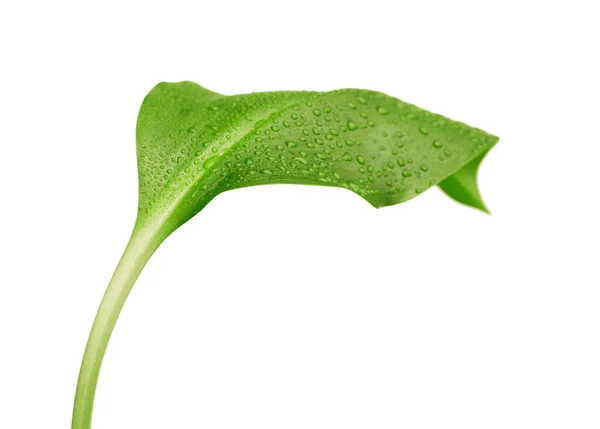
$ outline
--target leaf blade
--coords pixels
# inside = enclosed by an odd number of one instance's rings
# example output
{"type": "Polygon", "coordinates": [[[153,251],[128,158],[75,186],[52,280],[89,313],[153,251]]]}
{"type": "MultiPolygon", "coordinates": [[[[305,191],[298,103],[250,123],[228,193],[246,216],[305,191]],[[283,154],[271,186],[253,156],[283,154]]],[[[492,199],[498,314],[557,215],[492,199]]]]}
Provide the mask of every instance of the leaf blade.
{"type": "Polygon", "coordinates": [[[484,202],[480,192],[477,179],[480,166],[482,161],[488,152],[486,151],[475,158],[461,169],[438,184],[441,190],[451,198],[458,202],[481,211],[488,214],[492,214],[484,202]]]}
{"type": "Polygon", "coordinates": [[[470,193],[472,201],[456,190],[462,186],[472,190],[469,168],[460,173],[472,161],[490,150],[498,139],[480,130],[429,112],[381,93],[356,89],[349,89],[326,92],[274,92],[223,96],[190,82],[158,84],[145,98],[138,119],[138,163],[140,174],[140,222],[145,223],[157,217],[174,229],[192,217],[219,193],[238,188],[266,184],[288,183],[343,187],[359,195],[377,208],[406,201],[437,184],[457,200],[485,210],[484,204],[470,193]]]}

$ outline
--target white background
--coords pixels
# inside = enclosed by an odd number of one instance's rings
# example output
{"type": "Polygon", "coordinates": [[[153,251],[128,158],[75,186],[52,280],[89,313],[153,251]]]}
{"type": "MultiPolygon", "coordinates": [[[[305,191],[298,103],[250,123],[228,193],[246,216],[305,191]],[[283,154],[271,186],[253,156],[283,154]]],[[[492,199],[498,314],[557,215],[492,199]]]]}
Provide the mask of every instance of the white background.
{"type": "Polygon", "coordinates": [[[224,193],[162,245],[142,274],[120,318],[104,363],[95,406],[94,429],[169,428],[353,429],[430,428],[600,428],[600,306],[598,177],[600,157],[599,22],[593,1],[320,2],[224,1],[156,4],[117,2],[3,1],[0,12],[0,429],[68,428],[80,360],[95,311],[134,223],[137,193],[134,126],[143,96],[159,81],[192,80],[223,94],[286,89],[328,90],[351,86],[378,90],[493,133],[502,138],[481,166],[480,186],[493,217],[457,204],[434,189],[405,204],[376,210],[350,192],[338,189],[292,186],[265,186],[224,193]]]}

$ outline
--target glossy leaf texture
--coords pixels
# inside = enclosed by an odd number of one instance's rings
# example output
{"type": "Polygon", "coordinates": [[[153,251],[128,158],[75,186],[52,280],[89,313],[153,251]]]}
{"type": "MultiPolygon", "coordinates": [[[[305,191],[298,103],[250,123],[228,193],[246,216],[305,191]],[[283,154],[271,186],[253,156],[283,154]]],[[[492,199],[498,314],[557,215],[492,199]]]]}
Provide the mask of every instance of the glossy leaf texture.
{"type": "Polygon", "coordinates": [[[192,217],[219,193],[236,188],[265,184],[288,183],[342,187],[351,190],[377,208],[406,201],[436,185],[458,202],[487,211],[477,188],[476,177],[480,162],[498,138],[483,131],[429,112],[379,92],[356,89],[345,89],[328,92],[285,91],[226,96],[208,90],[192,82],[160,83],[145,98],[139,114],[137,126],[137,148],[140,192],[138,226],[160,223],[170,232],[192,217]]]}

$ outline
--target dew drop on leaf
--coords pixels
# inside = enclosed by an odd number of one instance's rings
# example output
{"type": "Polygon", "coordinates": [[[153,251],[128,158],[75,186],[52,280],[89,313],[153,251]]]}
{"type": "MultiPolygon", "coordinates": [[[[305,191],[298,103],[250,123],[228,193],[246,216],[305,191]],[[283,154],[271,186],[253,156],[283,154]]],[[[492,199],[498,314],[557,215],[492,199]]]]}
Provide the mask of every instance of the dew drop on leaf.
{"type": "Polygon", "coordinates": [[[218,162],[219,158],[218,156],[212,156],[214,157],[207,158],[203,164],[203,168],[207,170],[209,170],[213,168],[216,164],[218,162]]]}

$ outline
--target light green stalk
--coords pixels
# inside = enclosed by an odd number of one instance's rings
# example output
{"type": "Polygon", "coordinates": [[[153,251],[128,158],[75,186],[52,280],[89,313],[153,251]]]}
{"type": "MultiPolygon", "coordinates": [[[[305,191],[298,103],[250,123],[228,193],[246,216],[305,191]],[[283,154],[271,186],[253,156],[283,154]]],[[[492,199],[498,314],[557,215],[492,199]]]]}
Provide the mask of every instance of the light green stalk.
{"type": "Polygon", "coordinates": [[[91,425],[92,414],[97,383],[101,366],[109,341],[117,320],[125,302],[135,282],[146,263],[162,241],[157,235],[135,229],[117,267],[111,279],[98,310],[88,339],[81,366],[75,397],[72,422],[72,429],[89,429],[91,425]]]}

